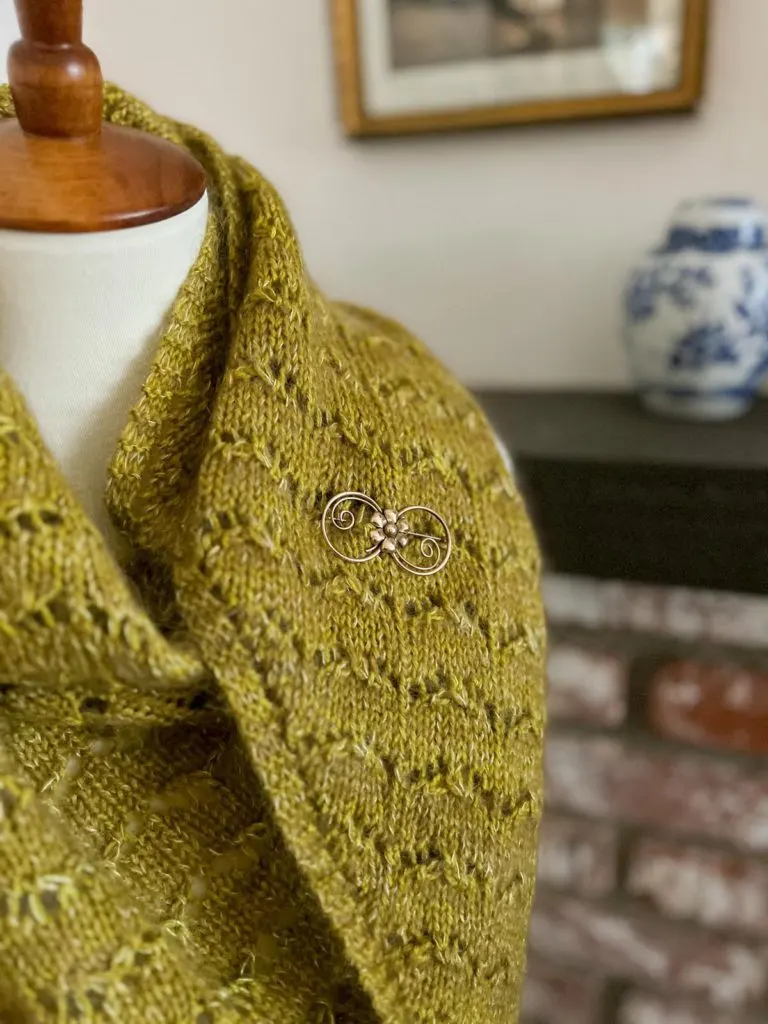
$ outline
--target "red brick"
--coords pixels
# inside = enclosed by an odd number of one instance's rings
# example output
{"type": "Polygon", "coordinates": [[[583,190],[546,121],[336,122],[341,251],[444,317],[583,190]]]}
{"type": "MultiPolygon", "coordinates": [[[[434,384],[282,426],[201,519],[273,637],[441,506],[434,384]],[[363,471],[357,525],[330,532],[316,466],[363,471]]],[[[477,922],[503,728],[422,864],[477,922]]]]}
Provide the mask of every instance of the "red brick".
{"type": "Polygon", "coordinates": [[[708,1002],[719,1009],[740,1010],[753,1005],[764,998],[768,989],[768,964],[764,950],[757,950],[744,943],[724,940],[719,934],[672,924],[634,908],[612,908],[559,895],[540,892],[535,905],[530,934],[530,947],[537,956],[582,967],[592,972],[652,989],[708,1002]]]}
{"type": "Polygon", "coordinates": [[[679,661],[668,664],[657,672],[651,682],[649,708],[650,723],[657,732],[670,738],[703,746],[768,756],[768,675],[749,671],[733,666],[715,666],[689,661],[679,661]]]}
{"type": "Polygon", "coordinates": [[[617,832],[611,825],[546,814],[540,829],[538,860],[538,882],[577,894],[593,897],[605,896],[615,889],[617,873],[617,832]]]}
{"type": "Polygon", "coordinates": [[[725,852],[680,845],[651,838],[642,838],[631,851],[627,879],[627,889],[633,895],[648,899],[657,909],[670,918],[687,919],[708,927],[737,931],[768,938],[768,864],[725,852]]]}
{"type": "Polygon", "coordinates": [[[522,1021],[538,1024],[562,1024],[566,1012],[568,1024],[594,1024],[598,1021],[602,986],[599,981],[580,972],[570,971],[530,957],[527,968],[522,1007],[522,1021]]]}
{"type": "Polygon", "coordinates": [[[550,733],[545,752],[546,798],[550,807],[593,818],[656,827],[681,834],[697,835],[730,841],[750,851],[768,851],[768,771],[760,771],[745,763],[709,758],[686,752],[647,750],[618,739],[550,733]]]}
{"type": "Polygon", "coordinates": [[[552,717],[599,725],[612,726],[621,724],[625,720],[627,703],[627,689],[625,671],[621,659],[611,655],[593,652],[574,645],[562,644],[553,644],[550,650],[548,662],[548,709],[552,717]]]}
{"type": "Polygon", "coordinates": [[[618,1019],[618,1024],[743,1024],[747,1024],[750,1019],[740,1016],[736,1019],[731,1012],[722,1013],[709,1006],[696,1005],[688,1002],[670,1001],[662,997],[640,993],[632,993],[627,996],[622,1004],[618,1019]]]}
{"type": "Polygon", "coordinates": [[[544,577],[543,590],[545,604],[550,621],[557,624],[585,626],[598,629],[613,628],[634,630],[693,640],[702,639],[751,647],[763,647],[768,633],[768,598],[764,597],[678,588],[671,588],[613,581],[604,581],[551,574],[544,577]]]}

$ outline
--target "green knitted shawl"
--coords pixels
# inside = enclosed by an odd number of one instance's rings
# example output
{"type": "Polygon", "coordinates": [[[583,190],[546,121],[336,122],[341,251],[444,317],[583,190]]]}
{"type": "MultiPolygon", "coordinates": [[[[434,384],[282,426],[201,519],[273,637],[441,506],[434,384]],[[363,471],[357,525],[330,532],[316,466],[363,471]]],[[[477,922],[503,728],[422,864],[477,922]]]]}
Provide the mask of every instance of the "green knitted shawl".
{"type": "MultiPolygon", "coordinates": [[[[120,567],[54,465],[12,381],[0,380],[0,1017],[21,1022],[352,1024],[486,1024],[517,1021],[541,802],[543,623],[538,592],[539,558],[524,509],[475,402],[403,327],[369,312],[327,301],[308,277],[293,228],[279,196],[258,172],[195,129],[166,120],[114,87],[105,91],[105,119],[149,131],[187,147],[207,170],[212,211],[202,251],[176,302],[144,389],[117,444],[107,486],[107,506],[134,555],[120,567]],[[425,504],[440,513],[452,533],[453,549],[445,569],[431,576],[413,575],[386,553],[359,564],[340,559],[325,541],[321,520],[329,497],[358,490],[386,509],[425,504]]],[[[0,116],[13,114],[8,90],[0,92],[0,116]]]]}

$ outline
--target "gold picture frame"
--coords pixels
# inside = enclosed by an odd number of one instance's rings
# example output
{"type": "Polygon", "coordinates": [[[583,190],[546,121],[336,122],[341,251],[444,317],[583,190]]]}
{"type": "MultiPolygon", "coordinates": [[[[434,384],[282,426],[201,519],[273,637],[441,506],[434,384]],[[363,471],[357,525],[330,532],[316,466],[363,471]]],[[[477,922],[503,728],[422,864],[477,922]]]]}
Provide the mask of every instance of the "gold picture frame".
{"type": "MultiPolygon", "coordinates": [[[[410,110],[407,92],[396,94],[392,109],[378,101],[378,110],[368,94],[374,90],[366,80],[364,45],[365,19],[373,15],[381,21],[408,7],[421,14],[422,23],[426,12],[438,9],[441,3],[455,20],[459,12],[486,3],[497,9],[499,4],[529,4],[607,3],[640,4],[650,0],[331,0],[340,112],[344,127],[348,135],[358,137],[448,131],[499,126],[689,111],[695,109],[702,95],[705,61],[709,0],[666,0],[680,5],[678,37],[674,57],[674,81],[641,92],[631,85],[626,90],[589,95],[530,97],[514,101],[441,103],[434,90],[440,90],[440,77],[452,87],[444,92],[460,90],[445,74],[446,61],[436,73],[427,68],[421,90],[429,95],[429,78],[432,74],[432,98],[424,108],[415,100],[410,110]]],[[[392,68],[393,94],[409,77],[392,68]]],[[[474,61],[472,68],[482,87],[483,61],[474,61]]],[[[563,50],[563,59],[584,61],[581,55],[563,50]]],[[[519,59],[505,62],[516,74],[522,65],[519,59]]],[[[386,92],[385,72],[378,71],[382,94],[386,92]]],[[[536,69],[535,56],[526,55],[529,68],[536,69]]],[[[557,55],[549,53],[546,58],[550,68],[557,55]]],[[[474,82],[473,93],[483,92],[474,82]]],[[[394,44],[389,40],[389,61],[394,44]]],[[[411,78],[419,78],[409,68],[411,78]]]]}

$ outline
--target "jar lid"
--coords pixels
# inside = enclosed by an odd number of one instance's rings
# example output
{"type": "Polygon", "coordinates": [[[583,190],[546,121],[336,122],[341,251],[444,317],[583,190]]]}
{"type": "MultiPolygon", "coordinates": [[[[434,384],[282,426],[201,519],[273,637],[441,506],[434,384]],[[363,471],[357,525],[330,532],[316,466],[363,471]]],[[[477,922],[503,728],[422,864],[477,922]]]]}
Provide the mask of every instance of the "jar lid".
{"type": "Polygon", "coordinates": [[[737,251],[765,250],[768,237],[768,217],[751,199],[738,197],[717,197],[685,201],[679,205],[674,214],[661,250],[664,254],[690,250],[719,254],[737,251]]]}

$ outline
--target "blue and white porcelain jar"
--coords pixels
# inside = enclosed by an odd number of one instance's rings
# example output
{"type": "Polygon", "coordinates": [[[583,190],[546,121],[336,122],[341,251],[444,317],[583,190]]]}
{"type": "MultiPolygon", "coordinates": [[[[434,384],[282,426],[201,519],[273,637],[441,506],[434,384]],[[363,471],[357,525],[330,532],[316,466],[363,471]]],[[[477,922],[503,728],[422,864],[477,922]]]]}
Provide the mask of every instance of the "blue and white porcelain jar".
{"type": "Polygon", "coordinates": [[[768,219],[750,200],[733,198],[686,202],[677,209],[662,247],[651,253],[632,275],[625,296],[626,337],[633,374],[644,403],[655,412],[681,417],[710,420],[736,417],[748,409],[768,368],[768,219]]]}

